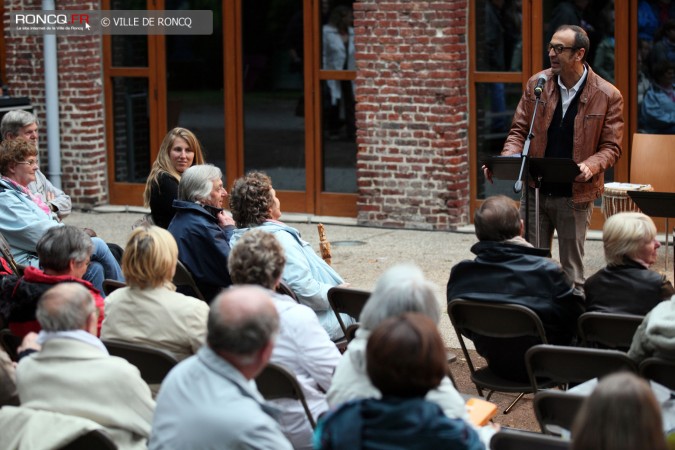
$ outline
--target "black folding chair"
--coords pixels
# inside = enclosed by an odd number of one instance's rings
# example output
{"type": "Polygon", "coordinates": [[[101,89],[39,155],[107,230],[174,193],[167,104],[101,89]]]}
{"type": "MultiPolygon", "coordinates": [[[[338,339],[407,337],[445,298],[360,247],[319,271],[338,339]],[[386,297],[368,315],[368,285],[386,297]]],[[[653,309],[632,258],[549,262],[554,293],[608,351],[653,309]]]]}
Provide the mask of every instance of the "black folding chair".
{"type": "Polygon", "coordinates": [[[100,430],[93,430],[77,438],[61,448],[60,450],[116,450],[118,447],[104,431],[100,430]]]}
{"type": "Polygon", "coordinates": [[[369,291],[340,287],[335,287],[329,288],[327,295],[331,307],[336,315],[337,319],[344,334],[347,335],[348,331],[340,315],[342,313],[346,314],[358,321],[363,308],[371,294],[369,291]]]}
{"type": "Polygon", "coordinates": [[[571,448],[571,443],[558,437],[523,431],[512,430],[501,430],[493,436],[490,442],[490,450],[567,450],[571,448]]]}
{"type": "Polygon", "coordinates": [[[572,425],[577,414],[582,404],[587,397],[582,395],[556,390],[544,390],[536,393],[534,397],[533,406],[536,417],[544,434],[551,434],[560,435],[562,430],[571,430],[572,425]]]}
{"type": "Polygon", "coordinates": [[[280,365],[269,363],[266,367],[255,379],[258,389],[266,400],[271,400],[283,398],[289,398],[297,400],[301,403],[312,428],[316,428],[316,423],[309,408],[304,394],[294,374],[280,365]]]}
{"type": "Polygon", "coordinates": [[[178,362],[177,358],[170,352],[160,349],[138,344],[116,340],[101,340],[111,355],[121,357],[138,368],[143,379],[148,384],[160,384],[168,373],[178,362]]]}
{"type": "Polygon", "coordinates": [[[172,281],[177,288],[178,291],[184,294],[206,301],[203,295],[199,289],[190,272],[184,264],[179,259],[177,262],[176,271],[172,281]]]}
{"type": "Polygon", "coordinates": [[[652,380],[667,387],[672,390],[675,390],[675,361],[672,361],[657,357],[650,357],[641,362],[639,366],[639,372],[641,376],[649,380],[652,380]]]}
{"type": "Polygon", "coordinates": [[[120,288],[126,287],[126,283],[124,282],[119,281],[111,279],[104,279],[102,285],[103,291],[106,296],[109,296],[111,293],[120,288]]]}
{"type": "Polygon", "coordinates": [[[628,351],[631,345],[636,330],[643,320],[645,316],[595,312],[588,312],[581,315],[578,320],[578,329],[582,344],[586,347],[612,349],[623,351],[628,351]]]}

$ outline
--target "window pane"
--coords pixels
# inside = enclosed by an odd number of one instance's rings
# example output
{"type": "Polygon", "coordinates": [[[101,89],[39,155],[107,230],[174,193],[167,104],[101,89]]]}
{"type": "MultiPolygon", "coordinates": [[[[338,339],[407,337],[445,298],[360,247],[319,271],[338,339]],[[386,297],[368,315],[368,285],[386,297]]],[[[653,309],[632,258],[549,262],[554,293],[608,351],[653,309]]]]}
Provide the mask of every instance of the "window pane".
{"type": "Polygon", "coordinates": [[[329,80],[321,82],[322,94],[323,180],[323,191],[342,193],[357,193],[356,170],[357,145],[355,139],[355,122],[353,88],[353,81],[329,80]],[[331,95],[331,86],[339,90],[340,98],[336,99],[331,95]]]}
{"type": "Polygon", "coordinates": [[[522,63],[522,43],[521,39],[522,17],[522,0],[476,0],[476,15],[477,19],[476,36],[476,67],[478,71],[521,71],[522,63]]]}
{"type": "MultiPolygon", "coordinates": [[[[141,35],[111,35],[111,43],[112,67],[148,67],[148,55],[147,50],[148,44],[148,40],[147,36],[141,35]]],[[[146,10],[146,0],[113,0],[110,6],[111,10],[146,10]]]]}
{"type": "Polygon", "coordinates": [[[520,195],[513,192],[513,186],[516,180],[494,180],[494,184],[485,181],[481,167],[485,159],[490,156],[496,156],[501,153],[515,110],[522,94],[521,84],[516,83],[476,83],[477,159],[475,165],[478,183],[477,198],[484,199],[492,195],[503,194],[517,199],[520,195]]]}
{"type": "Polygon", "coordinates": [[[246,171],[261,170],[271,175],[276,190],[305,190],[305,132],[302,57],[302,40],[297,37],[303,35],[303,19],[302,0],[279,0],[266,10],[256,1],[242,1],[243,47],[244,166],[246,171]]]}
{"type": "Polygon", "coordinates": [[[148,82],[146,78],[114,77],[113,82],[113,127],[115,158],[115,181],[122,182],[144,183],[150,170],[148,91],[148,82]]]}
{"type": "Polygon", "coordinates": [[[187,128],[195,134],[201,143],[206,161],[217,166],[225,173],[224,100],[222,2],[215,0],[205,1],[201,0],[181,1],[172,0],[166,2],[167,9],[211,9],[213,13],[213,34],[204,36],[194,35],[166,35],[167,119],[167,126],[169,130],[177,126],[187,128]]]}

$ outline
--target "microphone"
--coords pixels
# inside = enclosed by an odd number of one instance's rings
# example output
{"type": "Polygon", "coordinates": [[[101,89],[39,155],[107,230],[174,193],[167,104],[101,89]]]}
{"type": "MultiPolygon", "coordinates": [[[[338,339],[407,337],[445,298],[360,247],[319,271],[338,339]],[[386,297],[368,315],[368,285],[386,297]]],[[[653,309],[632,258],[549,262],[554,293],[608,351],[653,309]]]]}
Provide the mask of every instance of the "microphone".
{"type": "Polygon", "coordinates": [[[536,86],[534,89],[534,93],[537,98],[539,98],[543,92],[543,88],[547,80],[546,76],[543,73],[538,79],[536,86]]]}

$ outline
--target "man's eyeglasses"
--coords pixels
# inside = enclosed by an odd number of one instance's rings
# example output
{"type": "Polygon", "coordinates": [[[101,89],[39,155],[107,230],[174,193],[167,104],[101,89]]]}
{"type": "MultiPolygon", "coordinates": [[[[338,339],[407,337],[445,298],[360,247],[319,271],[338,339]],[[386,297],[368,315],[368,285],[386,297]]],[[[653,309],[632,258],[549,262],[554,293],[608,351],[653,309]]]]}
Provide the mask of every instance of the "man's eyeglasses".
{"type": "Polygon", "coordinates": [[[39,167],[39,160],[37,159],[33,160],[23,161],[16,162],[16,164],[28,165],[30,166],[39,167]]]}
{"type": "Polygon", "coordinates": [[[565,50],[570,50],[574,51],[578,50],[578,47],[571,47],[565,46],[561,44],[554,45],[549,43],[547,48],[549,53],[553,48],[555,54],[559,55],[560,54],[565,50]]]}

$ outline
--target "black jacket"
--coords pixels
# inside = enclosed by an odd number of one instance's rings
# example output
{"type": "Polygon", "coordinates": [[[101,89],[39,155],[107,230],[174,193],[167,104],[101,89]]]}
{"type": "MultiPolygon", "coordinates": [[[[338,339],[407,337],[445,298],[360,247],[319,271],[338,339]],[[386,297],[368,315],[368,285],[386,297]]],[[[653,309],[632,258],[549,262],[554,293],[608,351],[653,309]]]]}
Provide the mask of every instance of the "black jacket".
{"type": "MultiPolygon", "coordinates": [[[[542,321],[549,344],[567,345],[572,344],[576,334],[578,316],[584,311],[582,294],[575,291],[559,265],[547,258],[548,250],[533,248],[511,243],[483,241],[474,245],[470,250],[478,256],[472,261],[468,260],[460,262],[452,268],[447,287],[447,301],[457,298],[469,300],[522,305],[534,311],[542,321]]],[[[521,381],[528,381],[523,355],[527,349],[538,342],[531,338],[503,339],[474,335],[467,337],[473,341],[479,354],[486,359],[491,370],[503,377],[521,381]]]]}
{"type": "Polygon", "coordinates": [[[646,315],[655,306],[662,301],[670,298],[675,292],[672,284],[667,280],[666,276],[648,269],[641,264],[626,258],[623,265],[615,266],[608,266],[600,270],[586,280],[584,287],[586,298],[586,311],[641,315],[646,315]]]}

